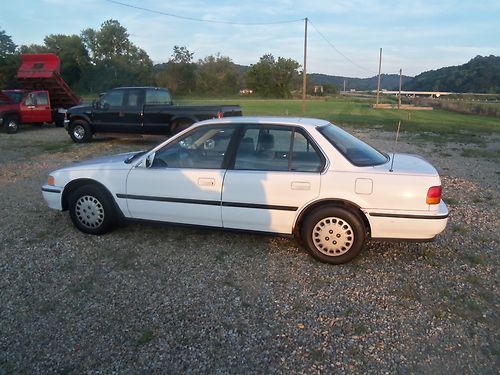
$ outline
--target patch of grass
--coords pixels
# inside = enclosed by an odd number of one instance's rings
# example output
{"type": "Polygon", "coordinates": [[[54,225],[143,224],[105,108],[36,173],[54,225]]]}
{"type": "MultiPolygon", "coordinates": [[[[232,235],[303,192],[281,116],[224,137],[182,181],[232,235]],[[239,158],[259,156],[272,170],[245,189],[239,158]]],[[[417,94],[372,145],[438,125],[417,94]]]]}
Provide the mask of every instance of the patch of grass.
{"type": "MultiPolygon", "coordinates": [[[[371,105],[374,100],[356,100],[351,98],[333,97],[326,100],[307,100],[306,114],[302,113],[302,100],[273,100],[245,99],[241,98],[226,100],[217,99],[218,104],[239,104],[242,108],[244,115],[302,116],[326,119],[336,124],[377,129],[381,128],[388,131],[395,131],[397,123],[401,120],[403,134],[412,135],[421,142],[437,144],[444,144],[449,142],[484,145],[486,137],[500,133],[500,118],[494,117],[462,114],[440,110],[426,111],[411,111],[410,120],[407,111],[372,109],[371,105]]],[[[215,101],[205,100],[190,100],[185,102],[191,104],[213,103],[215,101]]]]}
{"type": "Polygon", "coordinates": [[[147,329],[139,335],[134,339],[134,342],[136,346],[142,346],[152,341],[156,336],[156,335],[153,329],[147,329]]]}
{"type": "Polygon", "coordinates": [[[499,159],[500,157],[500,150],[475,149],[466,149],[461,152],[461,156],[471,158],[476,158],[495,159],[499,159]]]}
{"type": "Polygon", "coordinates": [[[459,200],[455,198],[451,197],[447,197],[443,199],[447,205],[451,206],[455,206],[459,204],[459,200]]]}
{"type": "Polygon", "coordinates": [[[467,277],[465,279],[466,282],[475,286],[480,286],[481,284],[481,279],[476,275],[467,275],[467,277]]]}
{"type": "Polygon", "coordinates": [[[458,225],[454,225],[452,230],[454,231],[452,232],[459,234],[464,235],[468,233],[468,229],[465,226],[457,224],[458,225]]]}
{"type": "Polygon", "coordinates": [[[487,260],[485,256],[483,255],[477,255],[469,254],[464,258],[472,265],[483,265],[487,263],[487,260]]]}

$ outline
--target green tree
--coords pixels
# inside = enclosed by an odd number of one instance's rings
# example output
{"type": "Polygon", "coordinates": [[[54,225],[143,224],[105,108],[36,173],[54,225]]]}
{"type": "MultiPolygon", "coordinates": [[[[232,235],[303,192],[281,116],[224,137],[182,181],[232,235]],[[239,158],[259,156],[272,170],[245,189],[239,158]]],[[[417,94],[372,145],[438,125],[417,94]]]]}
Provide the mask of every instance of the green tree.
{"type": "Polygon", "coordinates": [[[82,84],[87,90],[95,92],[107,90],[113,87],[127,85],[145,85],[152,84],[153,80],[153,64],[147,53],[142,49],[134,45],[129,39],[129,35],[126,29],[116,20],[111,19],[104,22],[99,30],[89,28],[82,31],[80,36],[81,40],[87,51],[91,64],[82,84]]]}
{"type": "Polygon", "coordinates": [[[14,87],[15,83],[15,75],[20,62],[17,51],[17,47],[12,40],[11,36],[7,35],[4,30],[0,30],[0,88],[10,87],[14,87]]]}
{"type": "Polygon", "coordinates": [[[299,63],[292,59],[287,59],[280,57],[276,60],[272,54],[267,54],[262,56],[257,64],[252,65],[246,74],[247,85],[255,91],[259,95],[266,97],[273,97],[286,98],[290,97],[293,84],[298,75],[299,63]]]}
{"type": "Polygon", "coordinates": [[[44,38],[44,44],[48,51],[57,55],[58,55],[61,60],[61,75],[68,85],[72,86],[79,82],[84,72],[88,70],[90,62],[89,56],[81,37],[77,35],[70,35],[52,34],[44,38]]]}
{"type": "Polygon", "coordinates": [[[180,47],[176,45],[173,49],[173,52],[168,62],[162,66],[157,74],[157,81],[160,86],[168,87],[173,92],[179,95],[189,94],[192,93],[195,87],[195,74],[196,66],[192,61],[194,53],[192,53],[184,46],[180,47]]]}
{"type": "Polygon", "coordinates": [[[198,68],[196,72],[196,83],[197,91],[202,94],[219,95],[236,94],[240,87],[238,73],[233,63],[229,57],[225,57],[218,54],[208,56],[203,59],[198,61],[198,68]]]}

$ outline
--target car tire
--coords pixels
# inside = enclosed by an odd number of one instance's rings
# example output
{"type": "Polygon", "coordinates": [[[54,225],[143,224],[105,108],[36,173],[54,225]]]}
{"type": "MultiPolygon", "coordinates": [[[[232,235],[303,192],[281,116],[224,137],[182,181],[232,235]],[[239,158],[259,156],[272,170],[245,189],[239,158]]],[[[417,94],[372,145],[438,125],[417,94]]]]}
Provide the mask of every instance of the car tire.
{"type": "Polygon", "coordinates": [[[97,185],[92,184],[88,184],[80,187],[70,194],[69,199],[69,206],[70,216],[74,225],[81,231],[85,233],[97,235],[106,233],[112,230],[119,222],[119,217],[115,208],[111,194],[103,188],[97,185]]]}
{"type": "Polygon", "coordinates": [[[313,257],[322,262],[332,264],[342,264],[350,261],[359,254],[364,245],[366,235],[366,231],[362,221],[359,216],[346,208],[326,206],[315,210],[308,214],[303,222],[301,229],[301,239],[309,252],[313,257]]]}
{"type": "Polygon", "coordinates": [[[4,119],[4,131],[9,134],[13,134],[18,132],[19,126],[19,121],[17,116],[9,116],[4,119]]]}
{"type": "Polygon", "coordinates": [[[74,120],[69,127],[69,134],[72,140],[76,143],[86,143],[90,141],[92,137],[92,134],[90,126],[87,121],[81,120],[74,120]]]}

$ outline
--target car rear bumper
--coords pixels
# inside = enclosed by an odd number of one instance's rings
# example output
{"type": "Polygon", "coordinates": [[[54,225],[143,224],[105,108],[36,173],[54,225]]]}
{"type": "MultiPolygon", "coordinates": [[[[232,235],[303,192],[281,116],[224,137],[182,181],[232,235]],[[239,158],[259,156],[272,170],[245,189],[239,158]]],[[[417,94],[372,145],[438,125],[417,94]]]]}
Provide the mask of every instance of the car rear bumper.
{"type": "Polygon", "coordinates": [[[367,214],[371,229],[371,237],[375,239],[379,238],[390,239],[423,240],[433,239],[446,228],[449,212],[445,203],[441,201],[438,210],[431,213],[427,213],[387,212],[371,212],[367,214]]]}
{"type": "Polygon", "coordinates": [[[42,193],[43,197],[50,208],[58,210],[62,210],[62,189],[60,188],[48,185],[44,185],[42,188],[42,193]]]}

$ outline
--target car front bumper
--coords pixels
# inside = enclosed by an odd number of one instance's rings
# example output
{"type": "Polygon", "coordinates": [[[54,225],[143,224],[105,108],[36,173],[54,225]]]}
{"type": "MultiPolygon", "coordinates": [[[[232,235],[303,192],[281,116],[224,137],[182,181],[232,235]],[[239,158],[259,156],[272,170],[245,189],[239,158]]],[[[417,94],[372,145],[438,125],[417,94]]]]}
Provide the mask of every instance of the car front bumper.
{"type": "Polygon", "coordinates": [[[62,210],[62,188],[52,186],[48,185],[44,185],[42,188],[42,193],[43,197],[50,208],[63,211],[62,210]]]}

